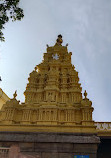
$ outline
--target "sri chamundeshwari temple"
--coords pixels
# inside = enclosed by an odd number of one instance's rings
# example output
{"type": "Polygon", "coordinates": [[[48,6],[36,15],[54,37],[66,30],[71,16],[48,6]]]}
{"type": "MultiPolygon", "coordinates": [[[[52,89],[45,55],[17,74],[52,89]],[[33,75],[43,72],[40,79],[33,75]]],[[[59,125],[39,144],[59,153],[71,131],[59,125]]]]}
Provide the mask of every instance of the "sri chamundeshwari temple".
{"type": "MultiPolygon", "coordinates": [[[[16,99],[17,94],[16,90],[12,99],[2,106],[0,113],[0,150],[1,152],[6,149],[7,153],[9,148],[15,145],[19,147],[21,152],[21,157],[25,155],[28,158],[28,156],[44,158],[85,158],[111,158],[111,154],[108,150],[106,155],[102,148],[108,144],[107,151],[109,146],[111,147],[111,143],[109,138],[111,138],[111,122],[95,122],[92,118],[92,114],[94,109],[91,101],[87,98],[87,94],[86,90],[83,95],[81,85],[79,82],[78,72],[76,71],[74,66],[71,62],[71,57],[72,53],[67,50],[68,45],[62,47],[62,36],[58,35],[55,45],[51,47],[47,45],[47,51],[48,52],[44,53],[43,60],[39,65],[35,66],[34,70],[30,74],[28,79],[28,83],[26,89],[24,93],[25,97],[25,102],[21,104],[16,99]]],[[[14,158],[16,157],[10,156],[14,158]]]]}

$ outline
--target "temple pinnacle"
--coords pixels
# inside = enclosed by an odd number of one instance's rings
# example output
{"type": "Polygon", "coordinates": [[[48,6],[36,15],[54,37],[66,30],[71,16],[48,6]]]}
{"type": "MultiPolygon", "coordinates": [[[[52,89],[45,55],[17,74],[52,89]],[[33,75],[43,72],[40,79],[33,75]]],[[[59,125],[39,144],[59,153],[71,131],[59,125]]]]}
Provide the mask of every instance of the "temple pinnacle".
{"type": "Polygon", "coordinates": [[[59,36],[58,34],[58,37],[56,41],[56,44],[61,45],[63,42],[61,33],[59,36]]]}

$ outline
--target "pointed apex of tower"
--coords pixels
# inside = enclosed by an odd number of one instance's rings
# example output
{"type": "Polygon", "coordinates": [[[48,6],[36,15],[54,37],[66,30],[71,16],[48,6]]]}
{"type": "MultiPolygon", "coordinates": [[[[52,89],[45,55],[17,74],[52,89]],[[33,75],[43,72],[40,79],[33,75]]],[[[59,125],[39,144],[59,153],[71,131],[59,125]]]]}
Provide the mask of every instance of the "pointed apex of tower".
{"type": "Polygon", "coordinates": [[[63,42],[62,36],[63,35],[59,34],[57,40],[56,41],[56,45],[61,45],[63,42]]]}

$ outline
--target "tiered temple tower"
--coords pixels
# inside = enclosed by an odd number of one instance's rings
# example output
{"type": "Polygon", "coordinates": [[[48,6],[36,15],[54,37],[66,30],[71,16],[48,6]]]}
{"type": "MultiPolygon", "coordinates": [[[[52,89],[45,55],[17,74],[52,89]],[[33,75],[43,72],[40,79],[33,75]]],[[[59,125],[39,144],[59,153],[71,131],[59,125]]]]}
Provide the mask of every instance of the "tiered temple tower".
{"type": "MultiPolygon", "coordinates": [[[[9,132],[10,139],[7,137],[0,138],[0,140],[11,142],[26,142],[25,146],[25,150],[27,150],[27,142],[36,144],[34,145],[32,144],[30,145],[31,151],[35,152],[35,149],[39,146],[35,143],[39,143],[40,150],[36,150],[42,153],[41,154],[45,152],[43,146],[45,143],[45,146],[50,153],[48,157],[47,154],[41,157],[45,158],[54,156],[51,153],[56,151],[56,158],[60,158],[64,157],[65,150],[61,151],[61,146],[64,150],[68,144],[68,152],[72,153],[74,152],[83,154],[84,153],[91,155],[94,155],[90,158],[95,158],[96,156],[97,145],[99,142],[97,135],[96,127],[92,118],[92,114],[93,110],[92,103],[87,97],[87,91],[84,92],[84,97],[82,97],[82,90],[81,85],[79,82],[78,72],[76,71],[74,66],[71,62],[71,57],[72,53],[67,51],[67,45],[62,47],[62,36],[58,35],[55,46],[49,47],[47,44],[47,51],[44,55],[44,58],[41,64],[37,65],[33,71],[30,74],[25,92],[25,103],[20,104],[16,99],[17,95],[15,91],[13,99],[4,104],[0,112],[0,132],[5,131],[9,132]],[[40,136],[42,131],[45,135],[40,136]],[[61,156],[58,155],[62,152],[61,156]],[[76,144],[74,145],[74,150],[72,145],[76,144]],[[80,145],[84,143],[84,146],[80,145]],[[26,133],[29,132],[30,134],[26,133]],[[49,146],[46,145],[49,144],[49,146]]],[[[67,157],[72,158],[71,154],[67,154],[67,157]]]]}
{"type": "MultiPolygon", "coordinates": [[[[34,71],[31,72],[29,78],[28,77],[29,82],[27,85],[25,93],[25,103],[21,105],[16,100],[16,96],[10,101],[5,104],[2,109],[1,118],[1,123],[6,124],[17,124],[24,125],[22,124],[38,125],[51,125],[50,130],[48,126],[48,131],[54,131],[53,126],[57,128],[56,131],[71,131],[80,132],[78,131],[85,132],[95,132],[94,120],[93,122],[92,117],[92,113],[93,111],[92,102],[87,99],[87,95],[86,90],[84,94],[85,98],[83,100],[81,91],[82,91],[81,85],[79,82],[78,72],[75,69],[74,65],[71,64],[71,57],[72,53],[67,51],[67,46],[62,46],[62,37],[63,36],[59,35],[55,45],[52,47],[47,46],[47,53],[44,53],[44,59],[41,64],[36,66],[34,71]]],[[[47,127],[46,128],[47,131],[47,127]]]]}

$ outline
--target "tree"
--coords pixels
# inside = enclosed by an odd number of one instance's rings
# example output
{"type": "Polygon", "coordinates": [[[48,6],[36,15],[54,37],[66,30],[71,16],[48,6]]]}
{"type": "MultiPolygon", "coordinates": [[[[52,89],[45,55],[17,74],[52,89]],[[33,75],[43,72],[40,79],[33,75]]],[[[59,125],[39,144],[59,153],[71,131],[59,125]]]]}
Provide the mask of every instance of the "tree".
{"type": "Polygon", "coordinates": [[[2,31],[4,29],[4,25],[11,19],[13,21],[20,20],[24,17],[23,10],[24,9],[19,8],[19,7],[18,5],[20,0],[0,0],[0,41],[5,41],[4,35],[2,31]]]}

